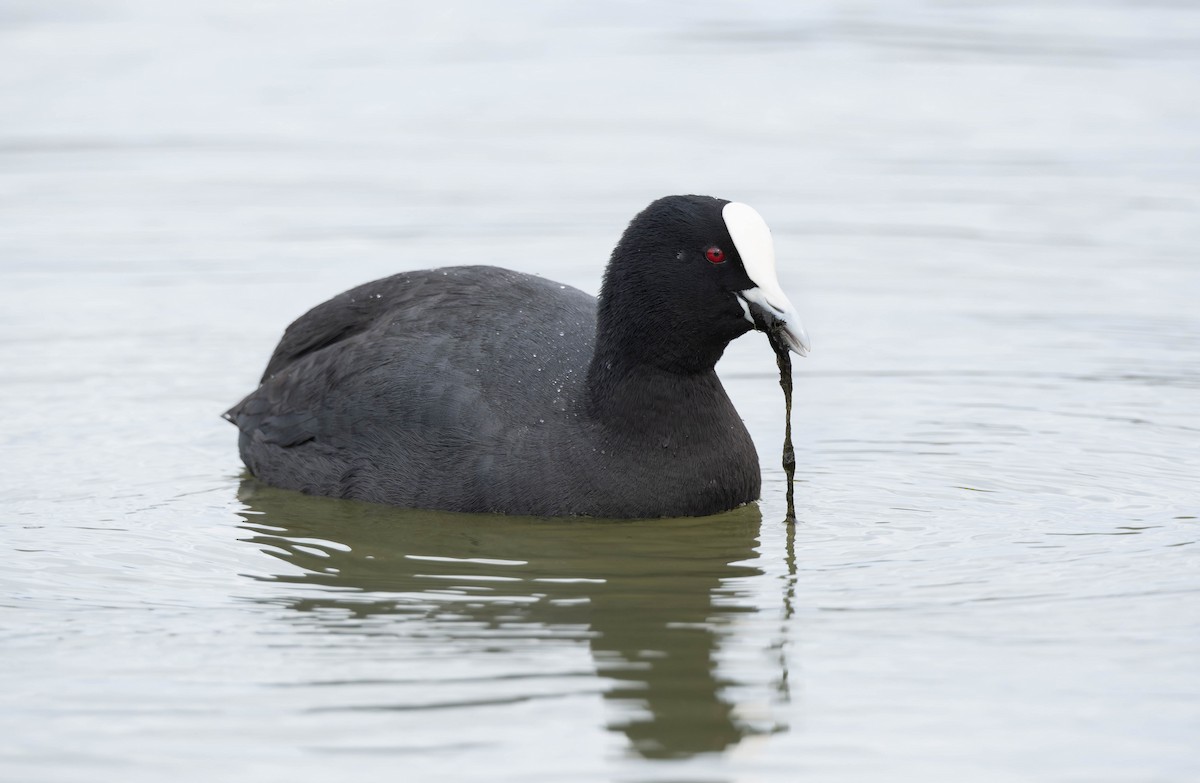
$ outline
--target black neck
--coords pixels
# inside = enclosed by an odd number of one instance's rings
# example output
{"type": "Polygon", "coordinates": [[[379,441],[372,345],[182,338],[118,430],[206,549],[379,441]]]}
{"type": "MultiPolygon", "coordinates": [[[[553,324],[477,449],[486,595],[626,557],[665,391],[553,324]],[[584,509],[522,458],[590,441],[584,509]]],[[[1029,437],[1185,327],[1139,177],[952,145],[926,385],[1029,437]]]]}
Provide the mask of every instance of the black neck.
{"type": "Polygon", "coordinates": [[[634,221],[619,240],[606,269],[598,304],[595,348],[588,373],[588,393],[593,411],[602,416],[607,412],[626,417],[635,409],[650,417],[688,410],[681,398],[691,394],[703,394],[727,399],[714,370],[729,342],[752,328],[741,316],[732,292],[722,293],[688,267],[687,249],[695,240],[689,233],[680,234],[679,226],[694,227],[695,215],[685,209],[656,202],[634,221]]]}
{"type": "Polygon", "coordinates": [[[683,374],[645,364],[598,368],[594,361],[588,379],[589,411],[593,419],[602,424],[609,421],[621,422],[619,430],[634,440],[660,440],[665,437],[676,438],[690,431],[700,431],[711,422],[696,421],[694,411],[722,410],[731,404],[715,371],[711,368],[706,372],[683,374]]]}

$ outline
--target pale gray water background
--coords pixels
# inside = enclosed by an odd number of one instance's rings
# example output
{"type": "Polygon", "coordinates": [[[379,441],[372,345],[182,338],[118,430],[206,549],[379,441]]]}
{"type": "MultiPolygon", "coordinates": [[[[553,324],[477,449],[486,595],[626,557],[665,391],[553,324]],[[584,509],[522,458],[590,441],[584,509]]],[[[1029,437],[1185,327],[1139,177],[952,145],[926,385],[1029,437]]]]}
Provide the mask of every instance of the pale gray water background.
{"type": "Polygon", "coordinates": [[[0,779],[7,781],[407,780],[632,781],[1197,781],[1200,770],[1200,4],[1187,2],[483,3],[0,0],[0,395],[4,396],[0,598],[0,779]],[[595,292],[606,256],[628,219],[655,196],[696,191],[753,203],[774,227],[784,285],[807,320],[816,351],[797,365],[798,527],[783,527],[782,402],[766,340],[752,334],[732,346],[720,370],[762,453],[765,480],[762,506],[717,519],[618,524],[445,517],[306,498],[242,483],[233,429],[217,415],[251,388],[283,327],[308,307],[356,283],[406,269],[477,261],[533,271],[595,292]]]}

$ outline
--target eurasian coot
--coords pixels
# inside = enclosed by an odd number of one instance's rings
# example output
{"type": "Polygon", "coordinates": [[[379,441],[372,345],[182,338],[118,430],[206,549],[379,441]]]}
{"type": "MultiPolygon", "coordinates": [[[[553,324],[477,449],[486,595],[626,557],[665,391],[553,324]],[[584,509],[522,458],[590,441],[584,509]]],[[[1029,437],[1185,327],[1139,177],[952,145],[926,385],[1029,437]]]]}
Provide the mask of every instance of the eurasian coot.
{"type": "Polygon", "coordinates": [[[771,235],[765,221],[750,206],[703,196],[672,196],[656,200],[634,218],[611,255],[599,298],[539,277],[483,265],[402,273],[354,288],[316,307],[289,326],[268,363],[259,387],[224,415],[240,429],[239,451],[250,472],[266,483],[303,492],[417,508],[553,516],[650,517],[707,515],[758,499],[761,479],[754,445],[713,369],[729,341],[752,329],[774,327],[793,351],[804,356],[810,344],[794,308],[778,286],[771,235]]]}

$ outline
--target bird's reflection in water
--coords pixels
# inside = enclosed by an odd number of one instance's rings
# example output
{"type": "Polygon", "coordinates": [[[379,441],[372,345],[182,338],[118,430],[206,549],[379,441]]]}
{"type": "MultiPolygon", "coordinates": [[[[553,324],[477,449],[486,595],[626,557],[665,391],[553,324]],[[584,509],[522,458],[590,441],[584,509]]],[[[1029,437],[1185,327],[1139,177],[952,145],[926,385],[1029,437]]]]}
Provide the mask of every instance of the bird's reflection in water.
{"type": "Polygon", "coordinates": [[[267,553],[301,569],[255,578],[327,589],[277,596],[292,609],[330,619],[330,630],[347,633],[347,616],[374,632],[389,615],[417,619],[422,637],[467,622],[476,634],[494,632],[500,639],[515,626],[556,643],[586,643],[616,715],[609,726],[626,734],[635,753],[658,759],[726,750],[749,734],[780,730],[739,722],[727,692],[740,683],[720,678],[714,658],[733,614],[757,611],[739,598],[733,581],[762,573],[743,562],[753,559],[762,516],[755,505],[707,518],[643,521],[555,520],[413,511],[301,495],[245,479],[239,491],[250,540],[267,553]]]}

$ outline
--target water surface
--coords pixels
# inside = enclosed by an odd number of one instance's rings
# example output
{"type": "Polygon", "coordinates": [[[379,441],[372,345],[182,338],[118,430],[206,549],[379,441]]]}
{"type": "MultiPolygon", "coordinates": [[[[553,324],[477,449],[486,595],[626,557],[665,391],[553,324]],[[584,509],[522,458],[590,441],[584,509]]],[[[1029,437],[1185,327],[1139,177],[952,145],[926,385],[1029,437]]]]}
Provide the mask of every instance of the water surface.
{"type": "Polygon", "coordinates": [[[0,4],[0,395],[4,401],[0,531],[0,778],[7,780],[258,781],[396,777],[412,780],[678,781],[909,780],[1186,781],[1200,778],[1200,492],[1200,101],[1200,8],[1178,3],[917,2],[608,5],[334,4],[79,2],[0,4]],[[497,263],[596,291],[606,256],[627,220],[651,199],[672,192],[704,192],[753,204],[774,228],[783,282],[813,334],[814,354],[796,362],[797,526],[784,526],[783,407],[772,355],[761,334],[734,343],[719,369],[761,452],[765,492],[761,504],[709,519],[619,522],[464,517],[315,499],[266,488],[241,474],[233,429],[217,416],[251,388],[284,326],[307,308],[352,285],[398,271],[455,263],[497,263]]]}

